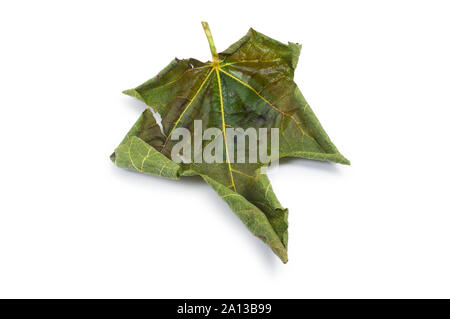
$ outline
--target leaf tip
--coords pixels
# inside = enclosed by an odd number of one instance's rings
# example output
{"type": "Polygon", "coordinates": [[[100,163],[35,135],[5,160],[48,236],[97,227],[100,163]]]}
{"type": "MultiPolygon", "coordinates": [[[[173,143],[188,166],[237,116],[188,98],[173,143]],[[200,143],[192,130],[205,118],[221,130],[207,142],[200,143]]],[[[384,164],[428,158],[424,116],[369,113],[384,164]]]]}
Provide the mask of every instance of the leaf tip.
{"type": "Polygon", "coordinates": [[[351,164],[350,160],[349,160],[343,156],[341,154],[342,161],[341,159],[341,164],[347,165],[351,165],[351,164]]]}
{"type": "Polygon", "coordinates": [[[145,103],[144,99],[140,93],[135,89],[130,89],[122,91],[123,94],[131,96],[136,98],[144,102],[145,103]]]}
{"type": "Polygon", "coordinates": [[[283,263],[284,264],[285,264],[289,261],[288,260],[287,250],[284,250],[282,254],[278,254],[278,256],[283,263]]]}
{"type": "Polygon", "coordinates": [[[132,92],[136,90],[134,89],[130,89],[126,90],[123,90],[122,93],[126,95],[132,95],[132,92]]]}

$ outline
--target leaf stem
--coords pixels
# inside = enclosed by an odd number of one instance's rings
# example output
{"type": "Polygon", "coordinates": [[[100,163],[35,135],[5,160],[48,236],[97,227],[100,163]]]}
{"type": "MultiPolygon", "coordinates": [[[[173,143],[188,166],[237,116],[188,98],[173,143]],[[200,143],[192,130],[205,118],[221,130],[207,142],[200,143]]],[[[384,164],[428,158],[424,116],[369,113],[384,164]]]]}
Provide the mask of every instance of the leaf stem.
{"type": "Polygon", "coordinates": [[[208,23],[203,21],[201,22],[205,33],[209,43],[211,53],[212,53],[213,62],[217,62],[219,61],[219,57],[214,43],[213,39],[208,23]]]}

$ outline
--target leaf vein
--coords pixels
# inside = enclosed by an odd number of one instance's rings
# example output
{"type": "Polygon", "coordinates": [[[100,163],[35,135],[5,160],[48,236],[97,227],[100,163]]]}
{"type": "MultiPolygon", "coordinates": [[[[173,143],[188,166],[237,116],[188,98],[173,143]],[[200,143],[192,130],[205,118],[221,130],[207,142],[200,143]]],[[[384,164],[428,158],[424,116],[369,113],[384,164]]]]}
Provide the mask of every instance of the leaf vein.
{"type": "Polygon", "coordinates": [[[163,151],[171,135],[184,115],[185,113],[189,108],[195,100],[201,90],[202,89],[212,73],[212,72],[214,69],[212,67],[204,81],[201,84],[199,88],[191,100],[185,108],[175,123],[167,137],[164,143],[161,151],[163,151]]]}
{"type": "Polygon", "coordinates": [[[220,100],[221,111],[222,119],[222,135],[223,133],[225,147],[228,166],[228,168],[231,180],[231,186],[233,187],[234,191],[237,191],[236,188],[234,181],[231,165],[230,161],[228,148],[227,143],[227,139],[225,129],[226,125],[225,121],[224,108],[223,101],[222,88],[220,78],[219,69],[215,68],[218,84],[220,100]]]}
{"type": "Polygon", "coordinates": [[[303,129],[300,124],[294,117],[294,116],[283,111],[274,105],[265,98],[255,89],[247,83],[238,78],[224,70],[220,69],[220,71],[230,77],[236,81],[249,89],[267,104],[275,110],[282,114],[282,116],[286,116],[293,120],[303,135],[310,137],[303,129]]]}

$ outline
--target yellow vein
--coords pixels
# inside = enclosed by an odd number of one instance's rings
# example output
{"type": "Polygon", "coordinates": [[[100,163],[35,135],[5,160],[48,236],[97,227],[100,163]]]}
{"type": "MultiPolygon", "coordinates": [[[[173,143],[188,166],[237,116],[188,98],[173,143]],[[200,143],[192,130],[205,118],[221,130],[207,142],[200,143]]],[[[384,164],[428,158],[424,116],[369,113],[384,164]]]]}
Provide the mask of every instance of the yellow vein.
{"type": "Polygon", "coordinates": [[[270,182],[267,186],[267,188],[266,188],[264,197],[267,199],[267,194],[269,190],[270,184],[270,182]]]}
{"type": "Polygon", "coordinates": [[[210,67],[209,63],[208,65],[203,66],[194,68],[191,68],[186,70],[177,78],[176,79],[169,82],[163,84],[159,86],[155,87],[155,89],[159,89],[174,83],[181,79],[182,77],[188,73],[188,72],[197,70],[210,67]]]}
{"type": "Polygon", "coordinates": [[[267,61],[261,60],[244,60],[233,62],[231,62],[220,65],[220,67],[225,67],[231,65],[242,63],[271,63],[278,62],[281,60],[279,59],[275,59],[271,60],[265,60],[267,61]]]}
{"type": "Polygon", "coordinates": [[[142,172],[143,171],[144,165],[147,159],[148,159],[152,149],[150,146],[148,149],[148,151],[146,155],[143,159],[142,164],[141,162],[141,167],[140,171],[142,172]]]}
{"type": "Polygon", "coordinates": [[[234,189],[234,191],[237,191],[235,185],[232,171],[230,161],[228,149],[227,142],[225,127],[226,126],[224,112],[222,90],[219,71],[218,68],[215,68],[218,84],[220,100],[221,111],[222,119],[222,132],[223,134],[225,147],[228,166],[230,176],[231,180],[231,185],[234,189]]]}
{"type": "Polygon", "coordinates": [[[292,119],[296,124],[300,130],[303,135],[305,135],[309,136],[302,128],[299,122],[291,115],[281,110],[271,103],[261,95],[258,91],[248,84],[240,79],[222,69],[220,69],[220,71],[238,82],[249,89],[254,93],[261,99],[270,106],[274,109],[281,113],[284,116],[286,116],[292,119]]]}
{"type": "Polygon", "coordinates": [[[164,143],[161,151],[163,151],[170,137],[174,130],[175,129],[185,113],[195,100],[201,90],[209,78],[212,73],[213,70],[212,67],[204,81],[201,84],[199,88],[189,103],[183,111],[175,123],[167,137],[164,143]]]}
{"type": "Polygon", "coordinates": [[[134,140],[135,139],[131,139],[128,150],[128,154],[130,161],[132,165],[136,171],[140,171],[136,166],[132,158],[131,154],[131,150],[132,144],[134,140]]]}
{"type": "Polygon", "coordinates": [[[162,176],[162,173],[165,167],[168,165],[169,161],[167,161],[162,167],[159,173],[159,176],[162,176]]]}
{"type": "Polygon", "coordinates": [[[227,194],[223,196],[221,196],[222,199],[232,196],[238,196],[238,197],[241,195],[234,193],[230,193],[232,194],[227,194]]]}
{"type": "Polygon", "coordinates": [[[254,179],[254,176],[249,175],[239,170],[232,168],[232,171],[244,176],[249,178],[254,179]]]}

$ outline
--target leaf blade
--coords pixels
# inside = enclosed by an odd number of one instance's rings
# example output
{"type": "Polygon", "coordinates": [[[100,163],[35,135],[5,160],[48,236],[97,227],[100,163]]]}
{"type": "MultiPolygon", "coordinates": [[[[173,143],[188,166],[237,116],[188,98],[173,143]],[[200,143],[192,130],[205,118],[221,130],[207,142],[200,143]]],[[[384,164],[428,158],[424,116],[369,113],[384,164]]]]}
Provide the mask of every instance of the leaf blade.
{"type": "MultiPolygon", "coordinates": [[[[252,233],[266,242],[283,262],[287,262],[288,224],[288,212],[278,201],[266,175],[261,173],[261,168],[268,164],[263,162],[239,164],[233,161],[237,149],[228,149],[226,128],[277,128],[280,132],[280,157],[298,157],[347,164],[351,164],[335,147],[293,80],[302,45],[292,43],[284,44],[251,29],[246,35],[216,57],[212,36],[208,36],[214,61],[204,63],[194,59],[174,60],[155,77],[135,88],[123,92],[139,99],[156,110],[162,117],[162,131],[158,128],[151,112],[147,109],[113,154],[114,161],[119,166],[145,173],[178,179],[182,176],[199,175],[224,199],[252,233]],[[203,124],[202,130],[214,127],[220,127],[225,153],[224,157],[225,163],[199,163],[175,164],[169,156],[174,143],[171,138],[175,128],[182,127],[193,133],[195,119],[201,119],[203,124]]],[[[211,142],[202,141],[202,150],[211,142]]]]}

